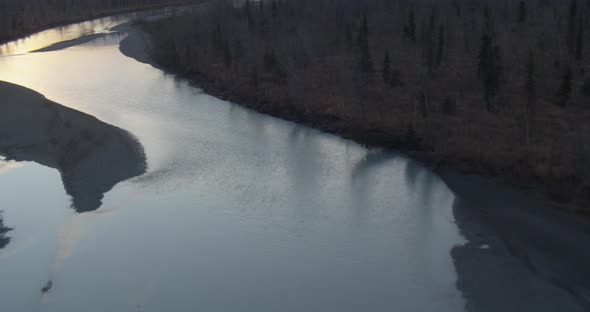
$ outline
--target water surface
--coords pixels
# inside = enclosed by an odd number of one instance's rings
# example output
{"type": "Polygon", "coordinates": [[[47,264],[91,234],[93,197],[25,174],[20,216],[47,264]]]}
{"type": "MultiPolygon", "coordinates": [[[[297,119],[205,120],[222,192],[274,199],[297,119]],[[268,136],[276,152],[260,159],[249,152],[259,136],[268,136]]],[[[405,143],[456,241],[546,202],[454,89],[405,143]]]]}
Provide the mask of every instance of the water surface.
{"type": "MultiPolygon", "coordinates": [[[[450,250],[465,243],[456,226],[452,208],[456,197],[436,175],[408,158],[386,151],[366,149],[354,143],[292,123],[259,114],[202,93],[199,89],[122,55],[118,49],[121,34],[110,34],[94,41],[60,51],[0,56],[0,78],[38,91],[54,101],[90,115],[133,134],[143,146],[147,160],[147,173],[120,183],[104,194],[100,209],[77,214],[56,170],[33,162],[0,161],[0,202],[5,226],[14,229],[3,234],[11,239],[0,252],[0,292],[3,310],[10,311],[462,311],[466,302],[456,285],[457,275],[450,250]],[[45,295],[40,290],[51,279],[53,288],[45,295]]],[[[21,49],[18,43],[9,51],[30,51],[27,41],[21,49]]],[[[92,26],[94,30],[112,25],[108,20],[92,26]]]]}

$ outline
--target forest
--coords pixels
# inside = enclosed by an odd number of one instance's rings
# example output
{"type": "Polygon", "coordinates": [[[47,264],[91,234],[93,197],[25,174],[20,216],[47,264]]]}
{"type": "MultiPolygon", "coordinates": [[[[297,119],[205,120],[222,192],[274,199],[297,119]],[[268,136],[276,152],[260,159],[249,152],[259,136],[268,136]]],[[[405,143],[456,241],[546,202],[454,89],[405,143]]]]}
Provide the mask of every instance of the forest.
{"type": "Polygon", "coordinates": [[[447,0],[443,1],[411,0],[304,0],[290,1],[218,1],[211,4],[205,13],[195,13],[142,24],[143,29],[152,39],[151,59],[160,67],[192,80],[199,86],[220,96],[269,114],[300,122],[350,138],[360,143],[403,150],[436,166],[448,166],[469,172],[496,176],[511,183],[524,186],[539,185],[556,201],[586,214],[590,194],[590,54],[590,1],[447,0]]]}
{"type": "Polygon", "coordinates": [[[186,0],[74,0],[0,0],[0,43],[27,35],[33,32],[56,26],[97,17],[118,13],[143,9],[153,8],[165,5],[179,4],[191,2],[186,0]]]}

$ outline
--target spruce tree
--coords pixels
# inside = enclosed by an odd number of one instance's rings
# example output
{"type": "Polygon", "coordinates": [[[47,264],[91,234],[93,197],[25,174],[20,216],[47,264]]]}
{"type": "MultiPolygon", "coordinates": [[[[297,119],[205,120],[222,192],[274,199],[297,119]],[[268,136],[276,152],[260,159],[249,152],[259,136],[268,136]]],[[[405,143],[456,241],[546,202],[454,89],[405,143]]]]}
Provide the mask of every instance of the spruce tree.
{"type": "Polygon", "coordinates": [[[224,63],[227,68],[230,68],[232,65],[232,55],[230,46],[227,40],[225,40],[223,45],[224,45],[223,49],[224,53],[224,63]]]}
{"type": "Polygon", "coordinates": [[[258,89],[259,83],[258,71],[256,67],[257,66],[253,66],[250,72],[250,82],[255,89],[258,89]]]}
{"type": "Polygon", "coordinates": [[[536,97],[535,64],[534,55],[532,49],[529,52],[528,60],[526,68],[526,76],[525,91],[527,99],[526,103],[525,122],[525,139],[527,146],[531,142],[533,135],[533,123],[535,111],[536,103],[536,97]]]}
{"type": "Polygon", "coordinates": [[[576,28],[577,6],[577,2],[576,0],[572,0],[569,10],[568,21],[568,22],[567,45],[571,54],[575,53],[576,33],[576,28]]]}
{"type": "Polygon", "coordinates": [[[220,23],[219,25],[218,23],[212,33],[212,37],[211,38],[213,47],[214,47],[217,49],[221,49],[223,46],[223,35],[221,27],[220,23]]]}
{"type": "Polygon", "coordinates": [[[250,0],[246,0],[246,2],[244,6],[244,10],[245,10],[248,23],[248,27],[249,31],[252,31],[254,26],[253,16],[252,15],[251,4],[250,0]]]}
{"type": "Polygon", "coordinates": [[[520,1],[519,5],[518,16],[518,22],[521,23],[525,23],[527,18],[527,6],[525,1],[520,1]]]}
{"type": "Polygon", "coordinates": [[[368,37],[369,33],[368,28],[368,23],[366,14],[364,14],[362,20],[359,31],[357,40],[357,44],[359,49],[360,54],[359,59],[359,65],[362,72],[369,73],[373,71],[373,65],[370,53],[369,46],[369,41],[368,37]]]}
{"type": "Polygon", "coordinates": [[[566,106],[570,98],[572,89],[572,71],[571,66],[568,66],[565,71],[557,94],[560,98],[558,105],[563,107],[566,106]]]}
{"type": "Polygon", "coordinates": [[[368,45],[368,25],[367,16],[368,15],[364,14],[363,15],[360,26],[358,31],[357,44],[360,48],[366,45],[368,45]]]}
{"type": "Polygon", "coordinates": [[[349,48],[350,48],[354,45],[353,40],[353,36],[350,24],[348,22],[345,26],[345,37],[348,49],[349,48]]]}
{"type": "Polygon", "coordinates": [[[436,58],[436,66],[439,67],[442,63],[443,56],[445,43],[445,37],[444,26],[441,24],[439,27],[439,33],[438,46],[436,58]]]}
{"type": "Polygon", "coordinates": [[[434,37],[435,29],[434,31],[435,18],[434,13],[432,13],[429,20],[429,25],[425,34],[426,45],[425,48],[426,49],[425,54],[426,62],[429,74],[433,73],[435,65],[435,57],[436,57],[434,49],[435,49],[434,37]]]}
{"type": "Polygon", "coordinates": [[[493,34],[494,30],[493,21],[488,7],[485,7],[484,12],[484,32],[481,38],[481,45],[479,55],[478,73],[484,88],[484,97],[486,105],[486,110],[489,112],[493,111],[494,107],[493,108],[492,100],[496,95],[499,88],[503,69],[502,67],[501,60],[500,48],[495,42],[493,34]]]}
{"type": "Polygon", "coordinates": [[[275,19],[276,18],[278,14],[278,10],[276,2],[276,0],[273,0],[272,3],[272,15],[275,19]]]}
{"type": "Polygon", "coordinates": [[[382,72],[383,82],[387,84],[390,84],[391,80],[391,62],[389,54],[389,52],[386,52],[384,59],[382,72]]]}
{"type": "Polygon", "coordinates": [[[405,37],[409,39],[410,41],[415,42],[416,42],[416,28],[415,15],[413,9],[412,9],[409,14],[408,20],[408,24],[404,26],[404,29],[403,29],[405,37]]]}
{"type": "Polygon", "coordinates": [[[576,59],[578,60],[582,60],[583,58],[583,53],[584,45],[583,47],[584,41],[584,22],[583,18],[580,18],[579,25],[576,42],[576,59]]]}
{"type": "Polygon", "coordinates": [[[488,34],[483,34],[481,41],[481,46],[479,56],[479,61],[478,72],[484,88],[484,95],[486,106],[486,110],[490,113],[493,109],[492,100],[495,96],[499,88],[502,71],[501,58],[499,48],[498,46],[494,44],[492,37],[488,34]]]}
{"type": "Polygon", "coordinates": [[[413,9],[410,14],[409,21],[409,25],[411,37],[412,42],[416,42],[416,28],[415,15],[413,9]]]}
{"type": "Polygon", "coordinates": [[[0,249],[4,248],[10,241],[11,238],[6,236],[6,232],[7,233],[13,229],[4,225],[2,215],[0,210],[0,249]]]}
{"type": "Polygon", "coordinates": [[[398,70],[392,70],[389,83],[391,87],[395,88],[403,85],[401,74],[398,70]]]}
{"type": "Polygon", "coordinates": [[[246,13],[246,15],[250,15],[251,4],[250,0],[246,0],[244,4],[244,10],[246,13]]]}
{"type": "Polygon", "coordinates": [[[535,98],[536,94],[535,71],[536,70],[535,65],[534,55],[532,50],[529,51],[528,61],[526,67],[526,76],[525,91],[529,100],[533,100],[535,98]]]}

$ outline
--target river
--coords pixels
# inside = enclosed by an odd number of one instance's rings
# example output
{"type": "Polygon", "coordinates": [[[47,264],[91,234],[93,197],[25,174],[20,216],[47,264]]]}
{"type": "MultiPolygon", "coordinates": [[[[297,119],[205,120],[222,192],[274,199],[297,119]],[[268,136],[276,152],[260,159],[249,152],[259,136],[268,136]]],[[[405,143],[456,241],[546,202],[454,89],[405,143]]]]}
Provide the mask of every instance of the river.
{"type": "MultiPolygon", "coordinates": [[[[420,164],[394,152],[365,148],[349,141],[296,124],[260,114],[205,94],[186,82],[120,54],[118,44],[125,34],[113,33],[67,49],[40,53],[26,53],[47,44],[105,30],[129,19],[123,16],[72,25],[66,29],[50,31],[0,47],[0,79],[30,88],[64,105],[131,132],[145,149],[147,173],[121,182],[104,194],[99,209],[77,209],[75,199],[66,191],[59,171],[36,162],[0,161],[0,205],[4,225],[13,229],[5,234],[11,240],[0,251],[0,295],[3,311],[464,311],[499,311],[503,300],[519,300],[516,293],[511,297],[495,296],[499,303],[485,306],[469,304],[473,299],[464,290],[471,285],[460,282],[463,263],[454,256],[467,243],[454,214],[456,196],[438,176],[420,164]],[[45,294],[41,290],[50,279],[52,286],[45,294]]],[[[579,306],[566,291],[537,282],[520,297],[530,301],[507,306],[577,311],[579,306]]],[[[489,252],[490,246],[483,243],[468,248],[489,252]]],[[[481,266],[491,277],[490,266],[481,266]]],[[[527,270],[515,265],[517,273],[527,270]]]]}

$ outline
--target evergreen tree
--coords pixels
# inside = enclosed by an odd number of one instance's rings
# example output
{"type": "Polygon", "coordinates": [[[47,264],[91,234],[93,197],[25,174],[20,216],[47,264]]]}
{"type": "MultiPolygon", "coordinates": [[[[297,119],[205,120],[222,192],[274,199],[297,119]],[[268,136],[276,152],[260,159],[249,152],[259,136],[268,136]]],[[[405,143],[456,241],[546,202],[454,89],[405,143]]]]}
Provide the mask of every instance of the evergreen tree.
{"type": "Polygon", "coordinates": [[[426,45],[425,48],[426,49],[425,54],[426,62],[429,74],[433,74],[435,63],[435,56],[434,45],[435,47],[434,38],[435,18],[434,13],[432,13],[429,20],[429,25],[426,33],[425,34],[426,45]]]}
{"type": "Polygon", "coordinates": [[[481,46],[479,56],[479,66],[478,70],[479,76],[482,81],[484,89],[484,96],[486,104],[486,110],[490,112],[493,110],[492,100],[495,96],[499,88],[502,71],[501,59],[499,47],[494,44],[492,37],[488,34],[483,34],[481,41],[481,46]]]}
{"type": "Polygon", "coordinates": [[[525,23],[527,18],[527,5],[525,1],[520,1],[519,5],[518,14],[518,22],[521,23],[525,23]]]}
{"type": "Polygon", "coordinates": [[[274,50],[275,49],[267,48],[265,52],[263,61],[264,67],[264,71],[271,74],[275,80],[275,82],[284,83],[287,76],[286,68],[281,64],[274,50]]]}
{"type": "Polygon", "coordinates": [[[558,92],[558,96],[560,97],[560,101],[557,104],[563,107],[566,106],[570,98],[572,89],[572,71],[571,66],[568,66],[563,76],[558,92]]]}
{"type": "Polygon", "coordinates": [[[408,20],[408,24],[404,26],[404,34],[406,38],[413,42],[416,42],[416,28],[415,15],[413,9],[412,9],[409,14],[408,20]]]}
{"type": "Polygon", "coordinates": [[[577,6],[577,2],[576,0],[572,0],[569,10],[568,21],[568,22],[567,45],[571,54],[575,53],[576,33],[576,26],[577,6]]]}
{"type": "Polygon", "coordinates": [[[413,42],[416,42],[416,28],[415,15],[413,9],[410,14],[409,21],[409,27],[410,31],[411,39],[413,42]]]}
{"type": "Polygon", "coordinates": [[[244,7],[244,9],[246,13],[248,24],[248,28],[251,32],[253,30],[254,26],[254,22],[252,14],[251,4],[250,0],[246,0],[244,7]]]}
{"type": "Polygon", "coordinates": [[[12,230],[12,229],[4,225],[2,215],[0,210],[0,249],[4,248],[10,241],[10,237],[7,237],[6,234],[7,233],[12,230]]]}
{"type": "Polygon", "coordinates": [[[345,37],[348,49],[349,48],[350,48],[354,45],[353,42],[353,36],[350,24],[348,22],[345,26],[345,37]]]}
{"type": "Polygon", "coordinates": [[[267,49],[265,50],[263,62],[264,71],[267,72],[271,73],[276,69],[277,65],[277,61],[276,56],[273,49],[267,47],[267,49]]]}
{"type": "Polygon", "coordinates": [[[366,45],[368,45],[368,22],[366,14],[363,14],[363,15],[360,26],[358,32],[357,41],[357,45],[360,49],[361,48],[366,45]]]}
{"type": "Polygon", "coordinates": [[[391,87],[395,88],[403,85],[401,74],[398,70],[392,70],[389,83],[391,87]]]}
{"type": "Polygon", "coordinates": [[[533,124],[535,112],[536,102],[536,97],[535,64],[534,55],[532,49],[529,52],[528,60],[526,68],[526,74],[525,91],[527,99],[526,103],[525,120],[525,139],[527,146],[531,142],[533,134],[533,124]]]}
{"type": "Polygon", "coordinates": [[[253,66],[250,73],[250,81],[252,85],[255,89],[258,89],[259,83],[258,71],[256,67],[257,66],[253,66]]]}
{"type": "Polygon", "coordinates": [[[490,11],[489,7],[486,6],[484,9],[484,32],[491,35],[493,32],[493,22],[490,11]]]}
{"type": "Polygon", "coordinates": [[[535,69],[536,71],[535,64],[534,55],[532,50],[529,51],[528,61],[526,67],[526,78],[525,89],[527,96],[528,100],[533,100],[536,96],[536,94],[535,69]]]}
{"type": "Polygon", "coordinates": [[[384,83],[389,84],[390,84],[391,80],[391,62],[389,54],[389,52],[386,52],[384,59],[383,66],[382,75],[384,83]]]}
{"type": "Polygon", "coordinates": [[[230,68],[232,64],[232,55],[230,46],[227,40],[225,41],[224,42],[224,49],[223,47],[224,53],[224,63],[227,68],[230,68]]]}
{"type": "Polygon", "coordinates": [[[231,52],[232,59],[232,63],[239,63],[242,59],[244,56],[244,46],[241,39],[240,38],[236,38],[233,43],[233,48],[231,52]]]}
{"type": "Polygon", "coordinates": [[[493,111],[492,99],[495,97],[499,88],[503,69],[501,62],[501,58],[499,46],[495,42],[493,34],[494,30],[493,21],[488,7],[484,7],[484,32],[481,38],[481,45],[479,55],[478,73],[484,88],[484,97],[486,105],[486,110],[489,112],[493,111]]]}
{"type": "Polygon", "coordinates": [[[217,24],[214,30],[213,29],[211,40],[212,38],[212,45],[217,49],[221,49],[223,46],[223,36],[221,26],[220,24],[217,24]]]}
{"type": "Polygon", "coordinates": [[[454,115],[456,112],[456,99],[452,96],[446,96],[442,104],[441,110],[443,114],[448,115],[454,115]]]}
{"type": "Polygon", "coordinates": [[[370,53],[369,46],[369,41],[368,37],[369,33],[368,28],[368,23],[366,14],[364,14],[359,31],[357,40],[357,44],[360,52],[359,65],[362,72],[369,73],[373,71],[373,65],[370,53]]]}
{"type": "Polygon", "coordinates": [[[251,4],[250,0],[246,0],[244,4],[244,7],[243,7],[246,14],[248,17],[251,13],[251,4]]]}
{"type": "Polygon", "coordinates": [[[577,60],[581,60],[583,59],[583,55],[584,45],[583,47],[584,41],[584,22],[583,18],[580,18],[579,25],[576,42],[576,58],[577,60]]]}
{"type": "Polygon", "coordinates": [[[582,85],[581,90],[582,94],[587,97],[590,97],[590,78],[586,78],[582,85]]]}
{"type": "Polygon", "coordinates": [[[443,56],[445,43],[445,37],[444,26],[441,24],[439,27],[439,34],[438,47],[436,59],[436,66],[439,67],[442,63],[443,56]]]}
{"type": "Polygon", "coordinates": [[[421,147],[422,140],[419,138],[412,124],[410,122],[406,128],[403,141],[405,147],[411,150],[419,150],[421,147]]]}
{"type": "Polygon", "coordinates": [[[272,15],[275,19],[276,18],[278,14],[278,10],[276,2],[276,0],[273,0],[272,3],[272,15]]]}

